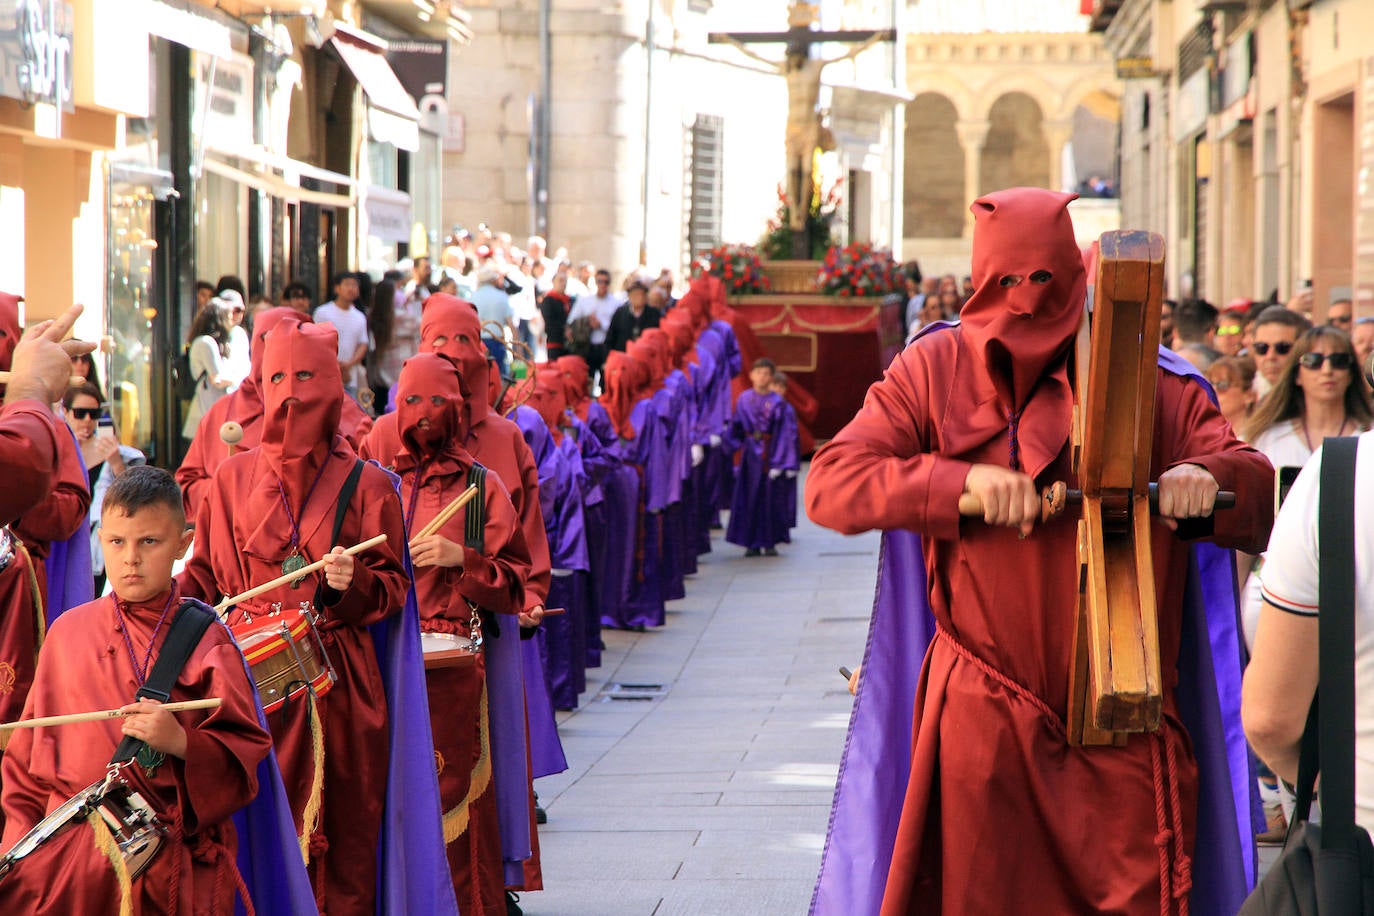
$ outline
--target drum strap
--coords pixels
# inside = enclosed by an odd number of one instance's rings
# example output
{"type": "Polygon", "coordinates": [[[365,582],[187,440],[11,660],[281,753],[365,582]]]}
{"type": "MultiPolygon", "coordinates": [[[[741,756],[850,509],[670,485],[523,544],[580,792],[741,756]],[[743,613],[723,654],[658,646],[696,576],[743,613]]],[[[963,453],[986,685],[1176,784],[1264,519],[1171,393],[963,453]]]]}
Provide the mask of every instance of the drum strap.
{"type": "MultiPolygon", "coordinates": [[[[136,693],[136,699],[150,698],[166,704],[170,698],[171,692],[189,657],[216,616],[212,609],[198,601],[187,599],[182,601],[146,681],[136,693]]],[[[141,740],[126,736],[118,746],[110,763],[122,763],[135,757],[144,744],[141,740]]]]}
{"type": "MultiPolygon", "coordinates": [[[[342,528],[346,515],[348,506],[357,487],[362,471],[365,462],[358,458],[342,486],[337,498],[337,507],[328,549],[332,550],[334,546],[338,544],[342,528]]],[[[318,581],[314,599],[314,607],[321,610],[324,606],[324,597],[325,581],[322,575],[318,581]]]]}
{"type": "MultiPolygon", "coordinates": [[[[485,555],[485,482],[488,472],[484,466],[473,461],[468,473],[467,485],[477,487],[477,495],[466,508],[464,539],[465,546],[485,555]]],[[[495,615],[484,609],[477,610],[481,617],[484,631],[494,638],[500,638],[500,627],[495,615]]]]}
{"type": "Polygon", "coordinates": [[[467,507],[464,540],[464,545],[485,555],[485,484],[487,469],[474,461],[468,472],[467,485],[477,488],[477,495],[467,507]]]}

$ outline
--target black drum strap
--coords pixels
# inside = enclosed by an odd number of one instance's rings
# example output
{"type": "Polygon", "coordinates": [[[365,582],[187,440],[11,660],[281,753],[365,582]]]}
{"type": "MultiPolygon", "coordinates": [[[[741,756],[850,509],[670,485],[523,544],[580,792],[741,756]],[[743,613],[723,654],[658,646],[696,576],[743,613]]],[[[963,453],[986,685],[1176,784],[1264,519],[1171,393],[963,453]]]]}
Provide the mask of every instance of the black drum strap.
{"type": "Polygon", "coordinates": [[[476,496],[466,507],[464,545],[485,555],[485,483],[488,469],[474,461],[470,468],[467,478],[467,486],[478,488],[476,496]]]}
{"type": "MultiPolygon", "coordinates": [[[[146,681],[136,693],[136,699],[150,698],[165,704],[170,699],[171,691],[195,648],[208,628],[216,618],[214,611],[206,605],[193,599],[184,599],[180,605],[146,681]]],[[[110,763],[121,763],[136,757],[143,745],[141,740],[127,736],[119,743],[110,763]]]]}
{"type": "MultiPolygon", "coordinates": [[[[357,459],[338,494],[336,512],[328,549],[332,550],[338,543],[349,504],[359,482],[364,464],[363,460],[357,459]]],[[[324,576],[320,574],[314,597],[314,606],[318,611],[323,608],[325,581],[324,576]]]]}

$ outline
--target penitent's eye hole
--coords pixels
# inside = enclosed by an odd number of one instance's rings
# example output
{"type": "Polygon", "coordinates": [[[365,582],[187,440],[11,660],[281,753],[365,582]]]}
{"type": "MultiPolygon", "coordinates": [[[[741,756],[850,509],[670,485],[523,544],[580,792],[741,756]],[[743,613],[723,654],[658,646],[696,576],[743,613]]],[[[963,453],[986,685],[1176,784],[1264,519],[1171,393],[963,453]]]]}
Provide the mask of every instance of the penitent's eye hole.
{"type": "Polygon", "coordinates": [[[295,377],[297,381],[306,381],[313,378],[313,371],[307,370],[300,370],[295,373],[295,377]]]}
{"type": "Polygon", "coordinates": [[[1008,288],[1013,287],[1019,284],[1022,279],[1019,275],[1005,275],[1000,278],[999,283],[1001,287],[1008,288]]]}
{"type": "Polygon", "coordinates": [[[1031,274],[1030,279],[1032,283],[1042,285],[1048,283],[1052,278],[1052,273],[1046,270],[1038,270],[1031,274]]]}
{"type": "Polygon", "coordinates": [[[436,336],[432,342],[432,346],[436,348],[442,348],[448,341],[447,336],[436,336]]]}
{"type": "Polygon", "coordinates": [[[281,382],[286,378],[285,373],[281,372],[277,372],[272,375],[270,379],[271,383],[277,384],[281,382]]]}
{"type": "Polygon", "coordinates": [[[405,398],[405,403],[408,405],[416,405],[420,403],[422,399],[419,395],[410,395],[405,398]]]}
{"type": "Polygon", "coordinates": [[[437,407],[443,407],[447,399],[442,396],[437,395],[432,395],[430,399],[432,406],[437,407]]]}

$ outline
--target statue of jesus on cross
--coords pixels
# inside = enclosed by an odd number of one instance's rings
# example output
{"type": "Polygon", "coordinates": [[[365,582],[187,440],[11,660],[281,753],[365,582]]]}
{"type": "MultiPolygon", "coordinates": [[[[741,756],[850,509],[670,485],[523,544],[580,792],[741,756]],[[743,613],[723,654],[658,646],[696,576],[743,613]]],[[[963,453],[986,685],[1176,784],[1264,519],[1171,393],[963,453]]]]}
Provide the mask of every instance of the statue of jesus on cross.
{"type": "Polygon", "coordinates": [[[823,68],[831,64],[852,59],[877,42],[896,40],[895,30],[845,31],[824,31],[813,29],[817,16],[816,4],[796,0],[789,10],[789,30],[779,33],[711,33],[709,42],[731,44],[753,59],[768,65],[787,80],[789,101],[786,131],[787,194],[790,228],[793,234],[794,257],[807,257],[806,227],[814,185],[812,169],[814,151],[819,147],[831,148],[817,108],[823,68]],[[857,43],[846,54],[827,59],[811,57],[812,46],[822,42],[857,43]],[[748,43],[786,43],[786,54],[780,61],[767,58],[748,47],[748,43]]]}

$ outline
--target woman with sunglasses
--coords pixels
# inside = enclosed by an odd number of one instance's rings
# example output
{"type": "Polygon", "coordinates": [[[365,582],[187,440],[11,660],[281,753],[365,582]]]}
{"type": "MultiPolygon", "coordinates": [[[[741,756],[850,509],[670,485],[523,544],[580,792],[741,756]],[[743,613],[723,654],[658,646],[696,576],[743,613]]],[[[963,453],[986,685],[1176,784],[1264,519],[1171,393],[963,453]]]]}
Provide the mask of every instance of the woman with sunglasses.
{"type": "MultiPolygon", "coordinates": [[[[1359,434],[1374,425],[1374,407],[1366,386],[1357,382],[1358,368],[1354,349],[1346,332],[1330,326],[1310,327],[1297,338],[1277,380],[1242,431],[1242,437],[1268,458],[1277,472],[1286,467],[1301,468],[1326,437],[1359,434]]],[[[1243,591],[1243,621],[1247,644],[1252,644],[1261,606],[1260,574],[1265,557],[1256,558],[1237,552],[1238,571],[1243,591]]],[[[1277,786],[1270,776],[1261,776],[1260,792],[1266,806],[1267,828],[1257,839],[1262,843],[1281,843],[1286,829],[1277,786]]]]}
{"type": "Polygon", "coordinates": [[[94,595],[103,594],[106,579],[103,556],[99,540],[99,528],[104,495],[113,481],[129,467],[145,464],[146,459],[142,452],[135,448],[119,444],[112,426],[99,426],[99,419],[104,413],[99,390],[92,382],[88,381],[79,386],[68,389],[63,401],[67,423],[78,443],[88,474],[88,482],[92,496],[89,514],[92,569],[94,573],[94,595]]]}
{"type": "Polygon", "coordinates": [[[1223,356],[1210,365],[1205,372],[1208,381],[1212,386],[1217,398],[1218,406],[1223,416],[1231,425],[1234,431],[1244,429],[1259,399],[1253,388],[1256,369],[1254,362],[1247,357],[1223,356]]]}

